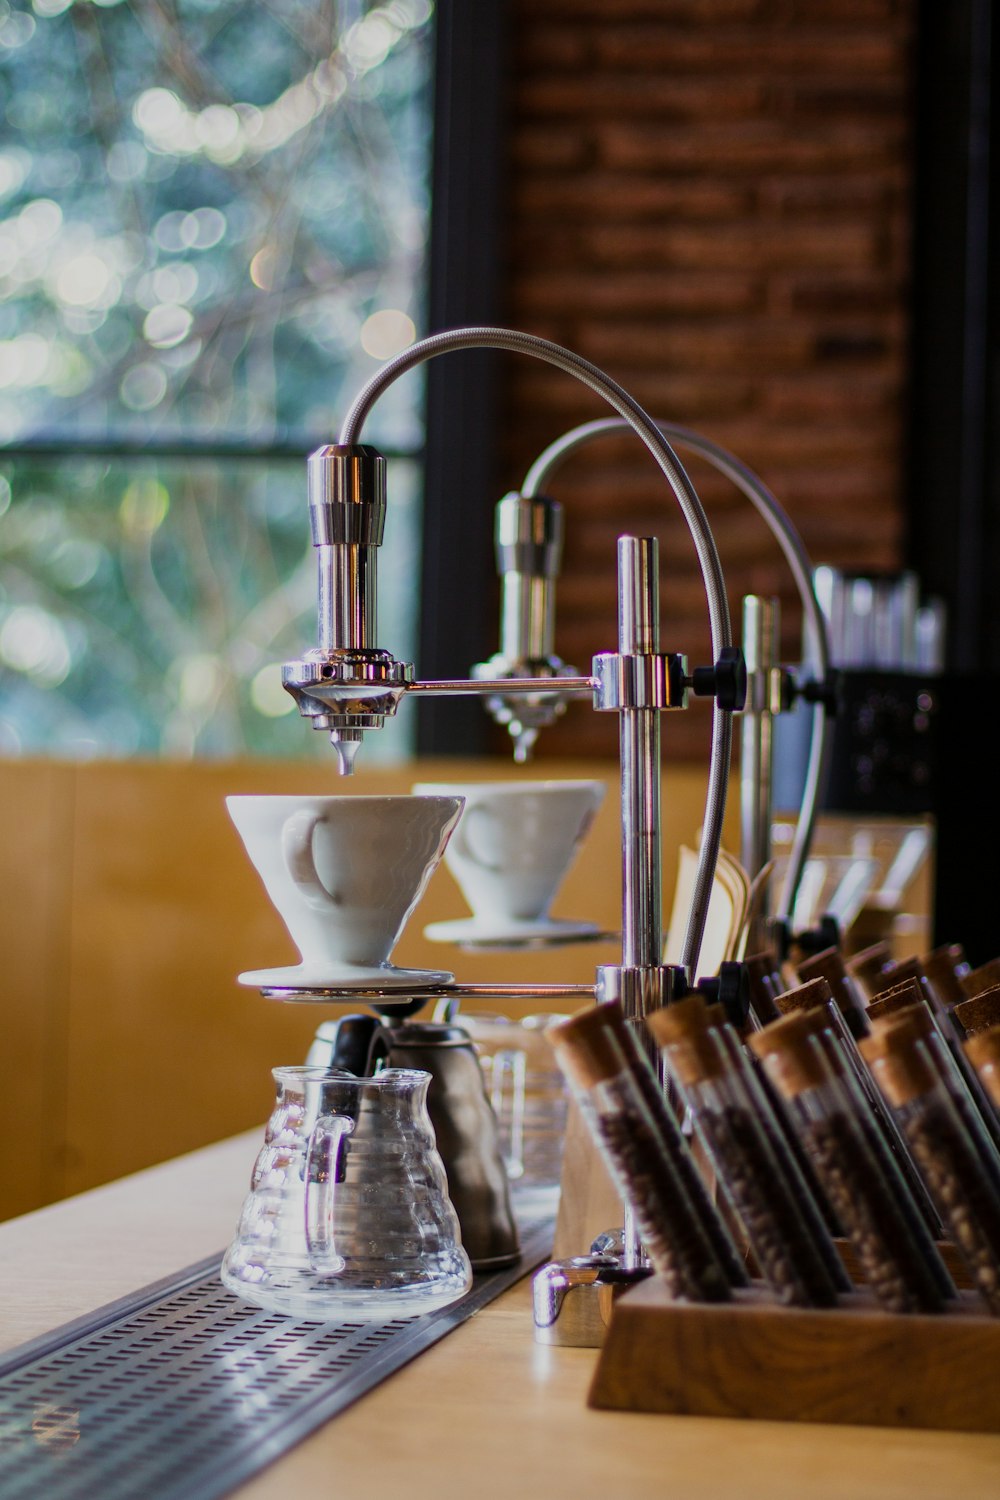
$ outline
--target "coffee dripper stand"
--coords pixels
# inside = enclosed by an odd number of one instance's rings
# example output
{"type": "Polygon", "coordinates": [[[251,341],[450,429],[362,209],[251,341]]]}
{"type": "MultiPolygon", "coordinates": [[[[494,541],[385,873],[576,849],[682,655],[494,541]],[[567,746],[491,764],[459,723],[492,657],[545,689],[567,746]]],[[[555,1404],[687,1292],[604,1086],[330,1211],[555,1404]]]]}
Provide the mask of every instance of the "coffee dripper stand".
{"type": "MultiPolygon", "coordinates": [[[[589,698],[595,711],[618,713],[622,844],[622,962],[598,967],[594,984],[447,983],[399,991],[324,987],[262,989],[266,998],[317,1003],[366,1003],[382,1015],[411,1013],[433,998],[479,1002],[524,997],[548,1009],[562,1002],[618,1001],[632,1023],[670,1000],[696,965],[721,834],[731,742],[731,715],[746,703],[747,676],[743,653],[730,643],[728,611],[717,551],[697,496],[657,427],[623,390],[587,362],[553,344],[506,330],[472,329],[427,338],[384,366],[362,392],[344,423],[340,443],[321,448],[308,459],[308,484],[312,539],[318,555],[318,646],[282,669],[282,681],[314,728],[329,733],[341,774],[351,774],[365,730],[376,729],[411,695],[476,695],[512,736],[515,761],[527,761],[539,730],[563,713],[570,698],[589,698]],[[423,360],[455,349],[493,346],[546,358],[599,391],[649,446],[675,491],[698,547],[710,610],[716,664],[688,672],[686,658],[660,649],[658,543],[654,537],[618,537],[618,650],[594,656],[591,676],[577,675],[553,651],[555,584],[562,544],[562,507],[543,496],[510,494],[497,506],[496,535],[501,584],[501,650],[464,680],[415,681],[412,668],[376,646],[376,561],[385,519],[385,460],[377,450],[357,441],[364,418],[388,384],[423,360]],[[685,945],[690,965],[677,970],[662,964],[661,713],[687,707],[690,693],[714,699],[713,748],[699,871],[685,945]]],[[[628,1206],[622,1226],[601,1236],[588,1254],[548,1266],[535,1278],[536,1332],[548,1342],[601,1343],[610,1292],[650,1274],[628,1206]],[[568,1289],[586,1294],[572,1299],[574,1318],[561,1318],[568,1289]]],[[[767,758],[757,754],[752,778],[744,763],[744,794],[759,811],[769,785],[767,758]]],[[[760,723],[776,708],[771,670],[757,716],[760,723]]]]}

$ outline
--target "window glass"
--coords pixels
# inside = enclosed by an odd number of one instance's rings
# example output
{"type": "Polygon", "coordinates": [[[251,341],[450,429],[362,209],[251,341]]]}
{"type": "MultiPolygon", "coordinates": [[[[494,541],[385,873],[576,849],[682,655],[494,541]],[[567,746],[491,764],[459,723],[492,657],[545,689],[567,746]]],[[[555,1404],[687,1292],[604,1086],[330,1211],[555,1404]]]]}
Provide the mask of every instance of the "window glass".
{"type": "MultiPolygon", "coordinates": [[[[340,0],[35,0],[0,4],[0,444],[5,449],[0,526],[0,745],[7,753],[305,753],[324,738],[289,722],[274,688],[275,664],[314,643],[315,590],[305,497],[304,456],[331,438],[351,399],[379,363],[411,342],[422,322],[431,135],[432,15],[429,0],[340,0]]],[[[396,456],[381,573],[379,644],[412,659],[419,550],[421,383],[410,378],[379,403],[364,436],[396,456]]],[[[400,754],[399,735],[387,734],[373,750],[400,754]]]]}
{"type": "MultiPolygon", "coordinates": [[[[310,542],[300,464],[250,460],[120,461],[89,457],[75,460],[18,460],[0,470],[0,753],[115,757],[131,755],[331,755],[324,734],[312,731],[280,684],[280,665],[315,643],[315,552],[310,542]]],[[[391,502],[380,566],[380,638],[399,656],[415,637],[415,592],[408,560],[419,554],[420,464],[399,457],[388,465],[391,502]]],[[[369,760],[400,758],[411,746],[414,726],[405,704],[398,719],[368,738],[369,760]]]]}

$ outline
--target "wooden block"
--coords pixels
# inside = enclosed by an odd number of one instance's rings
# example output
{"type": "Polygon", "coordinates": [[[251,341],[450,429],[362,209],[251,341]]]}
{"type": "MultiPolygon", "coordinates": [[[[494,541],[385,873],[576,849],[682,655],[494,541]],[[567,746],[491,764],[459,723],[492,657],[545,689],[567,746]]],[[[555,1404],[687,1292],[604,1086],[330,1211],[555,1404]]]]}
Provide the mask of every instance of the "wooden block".
{"type": "Polygon", "coordinates": [[[735,1302],[721,1306],[672,1303],[660,1278],[652,1278],[617,1299],[588,1398],[590,1406],[624,1410],[771,1420],[1000,1432],[1000,1386],[994,1377],[1000,1360],[1000,1321],[981,1314],[971,1296],[958,1310],[942,1315],[894,1315],[880,1311],[866,1293],[856,1293],[834,1312],[778,1308],[758,1290],[738,1294],[735,1302]]]}
{"type": "Polygon", "coordinates": [[[553,1259],[563,1259],[588,1254],[595,1238],[606,1231],[621,1227],[624,1211],[618,1194],[575,1102],[571,1102],[568,1113],[561,1179],[561,1188],[553,1248],[553,1259]]]}
{"type": "MultiPolygon", "coordinates": [[[[973,1290],[973,1280],[966,1261],[951,1241],[936,1241],[938,1251],[956,1287],[960,1290],[973,1290]]],[[[847,1240],[835,1238],[834,1243],[848,1274],[853,1282],[861,1286],[866,1279],[853,1248],[847,1240]]]]}

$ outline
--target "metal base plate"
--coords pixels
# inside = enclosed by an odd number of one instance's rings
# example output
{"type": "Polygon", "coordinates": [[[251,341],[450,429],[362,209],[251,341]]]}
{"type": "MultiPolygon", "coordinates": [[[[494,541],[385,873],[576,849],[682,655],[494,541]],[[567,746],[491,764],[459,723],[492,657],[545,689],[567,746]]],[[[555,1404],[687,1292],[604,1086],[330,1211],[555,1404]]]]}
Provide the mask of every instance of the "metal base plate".
{"type": "Polygon", "coordinates": [[[515,1267],[476,1276],[472,1290],[456,1304],[424,1316],[379,1323],[311,1323],[267,1313],[232,1296],[220,1283],[218,1255],[0,1357],[0,1497],[7,1500],[214,1500],[231,1491],[468,1318],[547,1257],[552,1243],[553,1220],[519,1216],[522,1256],[515,1267]]]}

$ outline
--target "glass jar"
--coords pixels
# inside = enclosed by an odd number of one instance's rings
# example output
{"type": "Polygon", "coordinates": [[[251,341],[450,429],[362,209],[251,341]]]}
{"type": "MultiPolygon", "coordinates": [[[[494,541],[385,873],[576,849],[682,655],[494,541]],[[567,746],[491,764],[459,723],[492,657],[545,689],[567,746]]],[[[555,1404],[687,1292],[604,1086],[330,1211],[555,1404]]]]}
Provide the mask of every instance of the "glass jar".
{"type": "Polygon", "coordinates": [[[965,998],[972,998],[986,990],[1000,985],[1000,958],[994,958],[975,969],[968,972],[960,978],[960,984],[965,998]]]}
{"type": "Polygon", "coordinates": [[[620,1033],[623,1048],[652,1120],[666,1148],[674,1157],[680,1175],[698,1217],[726,1274],[730,1287],[747,1287],[751,1284],[743,1256],[717,1206],[685,1137],[685,1133],[672,1110],[677,1101],[669,1101],[666,1083],[650,1059],[659,1054],[647,1022],[635,1018],[625,1020],[620,1033]]]}
{"type": "Polygon", "coordinates": [[[223,1261],[221,1278],[231,1292],[270,1311],[318,1321],[387,1319],[416,1316],[449,1304],[467,1292],[473,1279],[426,1106],[429,1072],[390,1068],[368,1079],[344,1071],[306,1066],[273,1069],[277,1093],[235,1236],[223,1261]]]}
{"type": "Polygon", "coordinates": [[[964,999],[955,1005],[953,1013],[965,1036],[970,1036],[1000,1023],[1000,985],[985,990],[972,998],[964,999]]]}
{"type": "Polygon", "coordinates": [[[887,982],[885,978],[886,971],[892,966],[893,960],[891,947],[886,941],[880,941],[852,955],[845,960],[845,968],[866,1002],[887,982]]]}
{"type": "MultiPolygon", "coordinates": [[[[897,1033],[900,1039],[911,1038],[921,1042],[965,1129],[972,1140],[985,1169],[1000,1192],[1000,1155],[986,1126],[983,1117],[966,1085],[964,1074],[957,1068],[951,1050],[942,1038],[940,1030],[924,1005],[917,1005],[895,1013],[876,1024],[870,1037],[863,1046],[863,1054],[870,1073],[874,1080],[874,1064],[885,1044],[885,1036],[897,1033]]],[[[967,1058],[968,1067],[975,1072],[972,1062],[967,1058]]],[[[982,1092],[982,1085],[977,1076],[977,1084],[982,1092]]]]}
{"type": "Polygon", "coordinates": [[[832,1237],[841,1234],[840,1226],[794,1128],[787,1116],[785,1103],[775,1090],[760,1060],[748,1045],[749,1030],[741,1037],[724,1017],[716,1023],[719,1035],[723,1038],[739,1071],[743,1086],[788,1176],[792,1193],[805,1218],[814,1243],[837,1290],[848,1293],[853,1287],[832,1237]]]}
{"type": "Polygon", "coordinates": [[[500,1146],[507,1174],[518,1189],[553,1191],[559,1188],[568,1110],[568,1090],[545,1036],[548,1027],[566,1018],[556,1014],[538,1014],[516,1021],[505,1016],[462,1011],[458,1021],[473,1040],[482,1068],[488,1097],[497,1118],[500,1146]]]}

